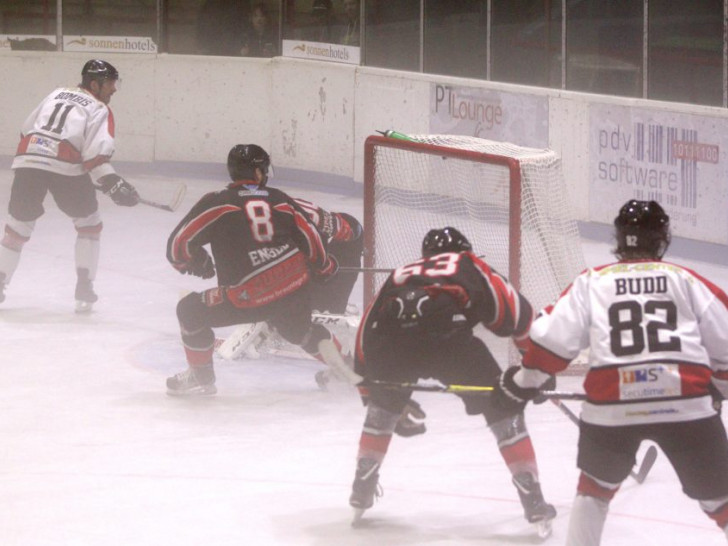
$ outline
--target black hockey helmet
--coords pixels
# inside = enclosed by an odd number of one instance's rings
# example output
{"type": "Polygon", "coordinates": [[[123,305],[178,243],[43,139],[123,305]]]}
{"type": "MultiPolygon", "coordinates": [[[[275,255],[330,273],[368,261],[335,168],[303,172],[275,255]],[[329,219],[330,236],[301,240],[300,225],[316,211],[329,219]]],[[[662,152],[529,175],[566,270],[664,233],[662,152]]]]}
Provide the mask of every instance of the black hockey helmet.
{"type": "Polygon", "coordinates": [[[270,165],[270,158],[268,153],[261,147],[255,144],[238,144],[233,147],[228,154],[227,165],[228,170],[231,180],[235,181],[242,180],[256,180],[256,169],[258,168],[262,171],[263,179],[259,184],[260,188],[266,185],[270,165]]]}
{"type": "Polygon", "coordinates": [[[102,60],[94,59],[86,62],[82,69],[82,81],[81,86],[85,88],[89,87],[91,81],[95,80],[99,81],[108,80],[119,80],[119,72],[112,64],[102,60]]]}
{"type": "Polygon", "coordinates": [[[633,199],[623,205],[614,221],[617,246],[614,252],[619,259],[637,259],[644,258],[661,259],[668,247],[671,239],[669,217],[657,201],[642,201],[633,199]]]}
{"type": "Polygon", "coordinates": [[[455,228],[451,227],[445,227],[441,229],[433,229],[428,232],[424,238],[422,244],[422,257],[428,257],[447,252],[455,252],[468,251],[472,250],[472,246],[465,236],[455,228]]]}

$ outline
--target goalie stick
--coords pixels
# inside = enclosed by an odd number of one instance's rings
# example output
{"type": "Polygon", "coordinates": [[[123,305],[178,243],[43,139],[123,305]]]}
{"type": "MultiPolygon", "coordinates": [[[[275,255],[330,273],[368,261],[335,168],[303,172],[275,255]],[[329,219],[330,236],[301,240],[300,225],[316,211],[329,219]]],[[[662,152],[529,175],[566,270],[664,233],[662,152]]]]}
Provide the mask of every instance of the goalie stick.
{"type": "MultiPolygon", "coordinates": [[[[638,484],[642,484],[645,480],[656,460],[658,454],[657,449],[654,445],[650,445],[646,452],[644,457],[638,467],[637,471],[630,471],[630,475],[638,484]]],[[[560,400],[552,398],[552,403],[558,407],[572,422],[578,426],[580,425],[580,420],[577,415],[560,400]]]]}
{"type": "MultiPolygon", "coordinates": [[[[430,392],[447,393],[467,395],[490,395],[494,389],[494,386],[469,385],[444,385],[412,383],[401,383],[377,380],[365,379],[363,386],[380,386],[385,388],[407,390],[423,392],[430,392]]],[[[584,393],[553,391],[540,391],[540,396],[546,399],[560,399],[583,400],[587,397],[584,393]]]]}

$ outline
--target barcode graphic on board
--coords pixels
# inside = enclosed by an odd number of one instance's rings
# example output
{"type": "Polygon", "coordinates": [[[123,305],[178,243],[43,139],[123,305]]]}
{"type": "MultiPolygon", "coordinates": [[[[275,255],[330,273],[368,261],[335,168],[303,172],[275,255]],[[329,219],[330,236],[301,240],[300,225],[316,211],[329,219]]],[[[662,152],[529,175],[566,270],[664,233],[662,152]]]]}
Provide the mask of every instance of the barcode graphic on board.
{"type": "Polygon", "coordinates": [[[698,162],[718,164],[719,160],[719,145],[699,143],[697,130],[680,128],[656,124],[635,123],[634,130],[635,141],[633,157],[636,161],[658,167],[662,165],[679,168],[679,188],[678,195],[657,190],[647,189],[636,190],[641,199],[654,199],[664,204],[692,208],[697,208],[697,184],[698,162]]]}

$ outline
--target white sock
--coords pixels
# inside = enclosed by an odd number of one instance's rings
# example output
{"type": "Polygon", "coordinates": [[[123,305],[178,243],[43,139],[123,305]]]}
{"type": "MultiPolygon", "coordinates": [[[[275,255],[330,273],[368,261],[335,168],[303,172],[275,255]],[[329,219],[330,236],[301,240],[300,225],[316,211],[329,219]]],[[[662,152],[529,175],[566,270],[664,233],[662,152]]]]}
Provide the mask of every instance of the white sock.
{"type": "Polygon", "coordinates": [[[574,501],[571,512],[567,536],[566,546],[599,546],[604,525],[609,507],[609,503],[591,496],[577,495],[574,501]]]}

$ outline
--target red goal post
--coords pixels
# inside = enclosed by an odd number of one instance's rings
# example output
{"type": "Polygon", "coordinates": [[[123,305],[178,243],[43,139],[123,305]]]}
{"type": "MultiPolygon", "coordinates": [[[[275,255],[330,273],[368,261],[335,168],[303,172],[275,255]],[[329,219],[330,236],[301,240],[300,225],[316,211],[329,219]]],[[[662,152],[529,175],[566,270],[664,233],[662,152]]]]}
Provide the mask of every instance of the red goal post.
{"type": "MultiPolygon", "coordinates": [[[[577,224],[568,197],[558,155],[553,150],[526,148],[507,143],[456,135],[415,135],[409,140],[371,135],[365,143],[364,209],[365,268],[388,269],[419,259],[422,239],[429,229],[454,226],[471,241],[475,252],[494,268],[504,274],[530,300],[536,311],[552,302],[585,267],[577,224]]],[[[364,299],[367,304],[386,278],[386,273],[366,272],[364,278],[364,299]]]]}

